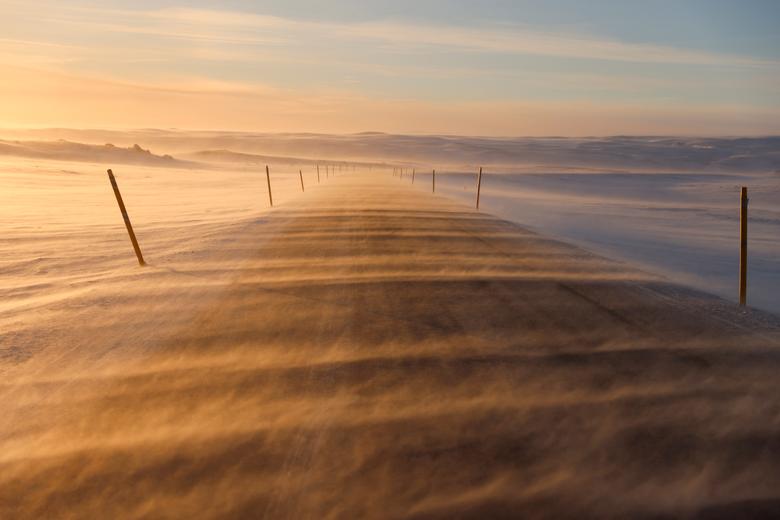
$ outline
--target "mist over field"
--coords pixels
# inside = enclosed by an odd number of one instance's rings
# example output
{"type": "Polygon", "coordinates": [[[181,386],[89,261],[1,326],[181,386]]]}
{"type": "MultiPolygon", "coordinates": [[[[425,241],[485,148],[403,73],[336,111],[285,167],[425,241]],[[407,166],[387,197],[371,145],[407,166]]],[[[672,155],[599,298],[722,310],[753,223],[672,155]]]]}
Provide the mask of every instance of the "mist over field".
{"type": "MultiPolygon", "coordinates": [[[[110,144],[131,147],[137,144],[158,152],[183,156],[195,154],[205,160],[254,163],[251,154],[313,160],[363,160],[454,169],[488,167],[498,172],[543,168],[551,172],[580,172],[749,173],[779,174],[780,170],[780,136],[754,137],[697,137],[629,136],[580,138],[551,137],[521,138],[473,137],[449,135],[399,135],[374,132],[334,135],[307,133],[268,134],[248,132],[157,130],[116,131],[63,129],[7,130],[0,130],[0,138],[15,139],[23,142],[40,140],[61,142],[57,143],[28,143],[40,153],[80,156],[85,160],[96,157],[97,150],[78,150],[79,143],[98,145],[110,144]]],[[[6,141],[3,155],[20,155],[6,141]]]]}
{"type": "MultiPolygon", "coordinates": [[[[314,168],[346,164],[364,169],[402,167],[417,170],[417,188],[429,186],[431,169],[438,169],[439,192],[467,204],[474,204],[476,171],[485,168],[482,209],[546,234],[571,241],[590,250],[632,263],[652,272],[732,300],[736,298],[738,277],[738,198],[740,185],[750,187],[751,206],[749,290],[753,306],[780,313],[780,269],[780,208],[780,137],[738,138],[613,137],[609,138],[499,138],[448,136],[411,136],[370,133],[350,135],[293,134],[258,134],[242,132],[193,132],[164,130],[112,131],[52,129],[7,131],[0,135],[0,155],[7,162],[19,158],[111,164],[137,178],[135,166],[144,166],[202,171],[217,169],[225,173],[208,174],[208,180],[222,175],[229,182],[239,170],[245,183],[261,190],[265,164],[271,164],[276,172],[294,173],[302,168],[309,176],[314,168]]],[[[182,180],[188,191],[206,179],[201,173],[182,180]]],[[[251,207],[246,200],[241,207],[223,209],[241,215],[251,207]]],[[[171,185],[170,196],[177,196],[171,185]]]]}
{"type": "MultiPolygon", "coordinates": [[[[322,142],[345,141],[354,154],[337,160],[339,148],[318,160],[318,148],[292,147],[289,136],[275,137],[285,146],[237,145],[228,137],[155,133],[155,139],[142,140],[143,133],[110,134],[111,146],[60,141],[8,141],[1,164],[0,313],[1,432],[0,515],[13,517],[70,516],[329,517],[362,516],[407,517],[562,517],[575,510],[594,518],[672,514],[728,517],[731,511],[777,512],[776,437],[766,419],[778,416],[774,379],[780,318],[757,311],[741,312],[722,299],[672,284],[651,272],[614,262],[490,216],[492,210],[595,246],[622,229],[649,249],[664,244],[651,216],[712,204],[705,214],[733,212],[730,187],[744,178],[733,173],[597,173],[584,167],[577,173],[511,173],[514,168],[484,177],[483,213],[472,210],[475,176],[451,166],[437,176],[437,195],[431,194],[430,164],[382,150],[375,140],[414,141],[413,136],[318,136],[322,142]],[[102,166],[111,161],[149,266],[137,268],[102,166]],[[269,160],[275,207],[270,210],[263,161],[269,160]],[[621,221],[626,228],[604,227],[604,219],[621,221]],[[391,174],[403,165],[405,178],[391,174]]],[[[770,209],[760,239],[755,256],[777,254],[777,222],[770,209]]],[[[468,153],[487,160],[491,146],[530,146],[480,139],[468,153]]],[[[687,229],[675,223],[675,237],[700,233],[689,221],[687,229]]],[[[778,188],[773,175],[756,173],[770,191],[778,188]]],[[[668,255],[697,254],[691,243],[668,255]]],[[[637,153],[657,145],[635,139],[637,153]]],[[[601,160],[616,162],[615,154],[601,153],[601,160]]],[[[557,139],[562,149],[576,144],[557,139]]]]}
{"type": "Polygon", "coordinates": [[[736,313],[729,302],[736,294],[737,188],[751,186],[750,302],[777,312],[779,229],[776,139],[675,139],[671,138],[519,139],[361,135],[268,135],[159,131],[112,132],[52,130],[14,133],[0,143],[0,295],[0,396],[3,400],[0,514],[37,518],[45,512],[139,516],[162,511],[201,516],[336,517],[372,511],[368,504],[382,502],[388,516],[566,516],[572,507],[595,517],[673,513],[729,516],[729,510],[774,511],[774,440],[765,420],[779,414],[773,388],[780,318],[755,311],[736,313]],[[108,163],[115,171],[149,267],[136,268],[103,168],[108,163]],[[529,228],[629,262],[618,263],[532,233],[529,228]],[[477,161],[485,161],[480,214],[473,211],[477,161]],[[275,206],[270,212],[264,165],[269,164],[275,206]],[[327,494],[320,486],[325,482],[350,493],[327,494]],[[433,165],[438,168],[436,195],[431,194],[433,165]],[[562,508],[554,500],[563,493],[571,502],[562,508]],[[732,470],[738,453],[743,470],[732,470]]]}

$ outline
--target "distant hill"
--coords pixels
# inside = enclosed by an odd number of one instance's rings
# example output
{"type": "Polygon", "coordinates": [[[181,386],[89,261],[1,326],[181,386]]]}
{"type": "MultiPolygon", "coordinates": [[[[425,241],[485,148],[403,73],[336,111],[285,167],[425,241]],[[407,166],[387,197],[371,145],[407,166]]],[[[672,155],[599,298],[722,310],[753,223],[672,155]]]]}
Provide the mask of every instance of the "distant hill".
{"type": "Polygon", "coordinates": [[[204,150],[185,155],[188,157],[198,161],[246,164],[258,165],[273,164],[306,165],[310,166],[319,165],[323,166],[328,165],[343,165],[364,167],[373,166],[386,166],[386,164],[380,163],[345,161],[324,160],[284,156],[267,155],[236,152],[229,150],[224,149],[220,150],[204,150]]]}
{"type": "Polygon", "coordinates": [[[780,171],[780,136],[744,137],[613,136],[609,137],[494,137],[443,135],[404,135],[367,132],[356,134],[273,133],[167,130],[135,130],[123,131],[60,129],[2,130],[6,138],[38,140],[59,138],[94,144],[109,142],[132,148],[135,143],[194,161],[243,164],[337,164],[373,165],[386,164],[447,169],[473,170],[482,165],[495,173],[506,171],[558,172],[595,171],[620,172],[772,173],[780,171]]]}
{"type": "Polygon", "coordinates": [[[151,166],[185,168],[195,166],[194,163],[179,160],[169,155],[156,155],[136,144],[126,148],[114,146],[113,144],[97,145],[80,143],[63,140],[49,141],[10,141],[0,140],[0,155],[39,159],[102,163],[111,164],[129,164],[151,166]]]}

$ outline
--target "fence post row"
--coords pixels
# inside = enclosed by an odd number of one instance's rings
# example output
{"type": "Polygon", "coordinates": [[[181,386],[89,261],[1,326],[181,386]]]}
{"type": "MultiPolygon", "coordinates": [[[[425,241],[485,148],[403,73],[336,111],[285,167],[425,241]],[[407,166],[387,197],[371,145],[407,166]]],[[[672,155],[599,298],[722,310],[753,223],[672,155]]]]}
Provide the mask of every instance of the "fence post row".
{"type": "Polygon", "coordinates": [[[146,265],[139,245],[134,232],[125,206],[115,178],[111,169],[106,170],[114,193],[129,236],[140,266],[146,265]]]}

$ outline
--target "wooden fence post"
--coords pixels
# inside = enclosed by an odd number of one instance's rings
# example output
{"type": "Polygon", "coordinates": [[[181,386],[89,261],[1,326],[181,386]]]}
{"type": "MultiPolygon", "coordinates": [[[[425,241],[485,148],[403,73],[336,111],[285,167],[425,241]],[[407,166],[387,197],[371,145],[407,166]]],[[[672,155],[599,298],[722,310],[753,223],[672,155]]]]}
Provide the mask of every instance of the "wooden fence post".
{"type": "Polygon", "coordinates": [[[482,167],[480,167],[478,176],[477,185],[476,206],[477,211],[479,209],[480,197],[481,186],[482,172],[482,167]]]}
{"type": "Polygon", "coordinates": [[[320,170],[319,165],[318,163],[316,167],[317,173],[317,178],[319,184],[320,182],[320,170]]]}
{"type": "Polygon", "coordinates": [[[120,192],[114,176],[112,170],[108,169],[107,171],[109,179],[117,201],[128,233],[140,266],[146,265],[139,245],[135,235],[128,215],[120,192]]]}
{"type": "Polygon", "coordinates": [[[302,174],[302,170],[299,170],[300,182],[301,184],[302,192],[305,192],[304,183],[302,174]]]}
{"type": "Polygon", "coordinates": [[[740,211],[740,268],[739,291],[739,302],[741,306],[745,306],[747,299],[747,245],[748,223],[748,203],[749,203],[747,187],[742,187],[740,199],[741,206],[740,211]]]}
{"type": "Polygon", "coordinates": [[[413,169],[412,178],[412,184],[414,184],[415,179],[416,169],[413,169]]]}
{"type": "Polygon", "coordinates": [[[269,198],[270,206],[273,207],[273,203],[271,186],[270,179],[270,173],[268,165],[266,165],[267,180],[268,190],[268,194],[269,198]]]}
{"type": "Polygon", "coordinates": [[[432,175],[432,193],[435,193],[435,180],[436,172],[434,168],[432,175]]]}

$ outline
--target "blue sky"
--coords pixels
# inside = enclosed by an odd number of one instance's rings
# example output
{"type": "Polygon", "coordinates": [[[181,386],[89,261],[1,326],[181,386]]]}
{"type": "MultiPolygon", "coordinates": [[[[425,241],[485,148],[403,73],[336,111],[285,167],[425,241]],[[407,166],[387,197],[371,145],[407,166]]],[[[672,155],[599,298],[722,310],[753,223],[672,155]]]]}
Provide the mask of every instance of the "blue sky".
{"type": "Polygon", "coordinates": [[[594,1],[572,0],[504,0],[500,1],[398,0],[393,2],[370,0],[344,0],[336,2],[279,0],[260,2],[240,0],[230,0],[217,3],[202,1],[181,2],[144,0],[135,2],[113,1],[102,4],[141,10],[165,7],[188,7],[211,9],[218,4],[221,9],[316,21],[355,22],[389,19],[458,25],[515,23],[561,31],[570,31],[600,35],[637,43],[654,43],[726,52],[738,52],[776,58],[780,57],[780,31],[776,30],[780,16],[780,3],[775,0],[600,0],[594,1]]]}
{"type": "Polygon", "coordinates": [[[617,133],[737,134],[777,133],[780,108],[780,2],[763,0],[549,1],[322,1],[210,2],[138,1],[70,2],[0,0],[0,62],[7,68],[7,81],[0,85],[0,109],[7,111],[6,125],[170,126],[264,130],[348,131],[375,130],[426,133],[472,133],[488,135],[571,135],[617,133]]]}

